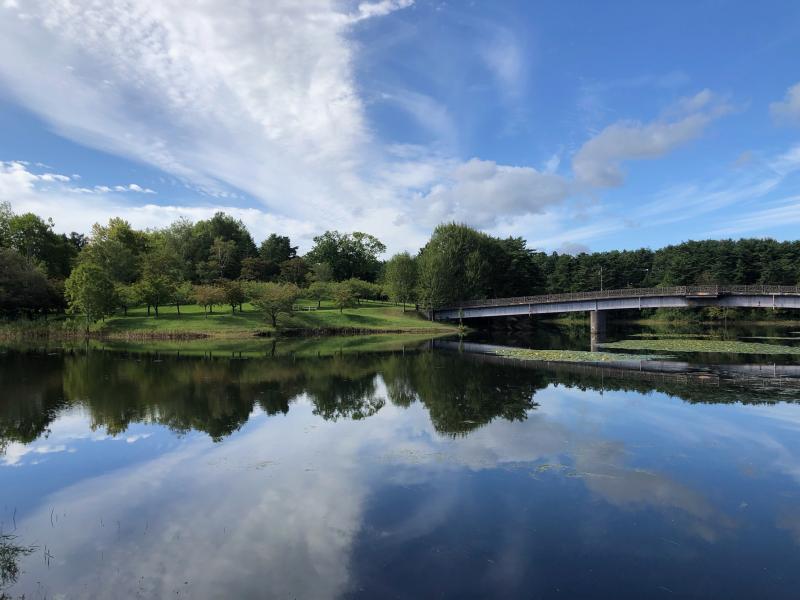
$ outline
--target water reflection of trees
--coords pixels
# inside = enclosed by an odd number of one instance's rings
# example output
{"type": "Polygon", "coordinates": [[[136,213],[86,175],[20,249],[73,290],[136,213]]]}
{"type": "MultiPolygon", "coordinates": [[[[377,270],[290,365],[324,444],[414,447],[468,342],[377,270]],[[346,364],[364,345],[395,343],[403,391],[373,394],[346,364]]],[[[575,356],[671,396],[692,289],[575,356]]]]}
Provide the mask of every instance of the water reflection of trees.
{"type": "Polygon", "coordinates": [[[103,428],[111,435],[121,434],[133,423],[156,423],[178,432],[200,431],[219,441],[242,427],[257,407],[268,415],[286,414],[298,397],[308,398],[315,414],[327,420],[367,418],[389,403],[403,408],[419,402],[426,408],[437,433],[461,436],[496,419],[523,420],[536,405],[535,392],[553,383],[584,389],[634,391],[644,393],[659,391],[693,402],[762,402],[797,398],[796,391],[784,385],[784,397],[772,389],[684,375],[634,374],[578,365],[532,366],[493,357],[433,351],[403,353],[357,354],[300,359],[289,356],[235,360],[215,358],[133,355],[110,352],[54,355],[38,354],[8,354],[0,362],[0,453],[9,442],[29,443],[48,432],[49,424],[65,409],[76,406],[86,409],[93,428],[103,428]]]}
{"type": "Polygon", "coordinates": [[[31,370],[31,364],[27,357],[12,354],[5,356],[0,361],[0,453],[9,442],[29,443],[47,433],[47,428],[61,410],[68,405],[63,392],[63,371],[60,357],[40,356],[36,362],[36,368],[31,370]]]}
{"type": "Polygon", "coordinates": [[[536,372],[517,369],[510,365],[497,365],[465,361],[455,354],[431,352],[415,356],[407,373],[408,381],[406,388],[415,391],[419,400],[426,406],[433,424],[438,432],[457,435],[466,433],[499,417],[509,420],[525,420],[528,411],[537,406],[533,399],[535,392],[547,384],[536,372]]]}
{"type": "Polygon", "coordinates": [[[289,357],[243,360],[164,356],[158,358],[105,352],[49,356],[41,354],[7,355],[0,363],[0,374],[3,392],[0,402],[0,439],[29,443],[45,433],[60,411],[76,405],[88,409],[92,428],[104,428],[111,436],[123,433],[133,422],[162,424],[177,432],[202,431],[218,441],[245,425],[256,406],[269,415],[287,413],[293,400],[303,395],[313,404],[313,412],[326,420],[367,418],[377,412],[388,402],[404,408],[419,400],[425,405],[438,432],[461,435],[496,418],[522,419],[535,404],[531,397],[541,385],[536,376],[508,367],[466,365],[455,356],[432,352],[347,355],[302,359],[289,357]]]}

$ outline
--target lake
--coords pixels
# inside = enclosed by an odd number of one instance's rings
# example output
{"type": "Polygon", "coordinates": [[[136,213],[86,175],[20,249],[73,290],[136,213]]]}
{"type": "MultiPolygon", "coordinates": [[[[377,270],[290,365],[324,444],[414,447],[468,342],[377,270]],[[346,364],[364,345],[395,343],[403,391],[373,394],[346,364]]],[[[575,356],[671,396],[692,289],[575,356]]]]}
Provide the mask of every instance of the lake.
{"type": "MultiPolygon", "coordinates": [[[[524,363],[476,351],[458,342],[384,339],[246,343],[245,351],[202,345],[149,347],[7,348],[0,355],[0,516],[2,591],[9,598],[534,598],[796,598],[800,580],[800,379],[792,373],[800,358],[681,356],[652,368],[524,363]]],[[[585,340],[564,333],[564,346],[582,345],[585,340]]],[[[553,331],[535,343],[559,344],[553,331]]]]}

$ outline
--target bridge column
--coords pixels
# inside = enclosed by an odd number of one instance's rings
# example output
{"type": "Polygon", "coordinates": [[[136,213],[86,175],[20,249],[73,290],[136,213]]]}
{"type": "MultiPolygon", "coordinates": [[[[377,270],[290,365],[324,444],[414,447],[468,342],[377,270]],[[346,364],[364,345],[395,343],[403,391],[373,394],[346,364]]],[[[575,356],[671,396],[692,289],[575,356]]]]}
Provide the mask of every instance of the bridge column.
{"type": "Polygon", "coordinates": [[[590,350],[593,352],[599,351],[598,344],[605,342],[606,330],[606,311],[592,310],[590,313],[590,350]]]}
{"type": "Polygon", "coordinates": [[[590,330],[592,335],[604,335],[606,332],[606,311],[596,310],[592,310],[590,313],[590,330]]]}

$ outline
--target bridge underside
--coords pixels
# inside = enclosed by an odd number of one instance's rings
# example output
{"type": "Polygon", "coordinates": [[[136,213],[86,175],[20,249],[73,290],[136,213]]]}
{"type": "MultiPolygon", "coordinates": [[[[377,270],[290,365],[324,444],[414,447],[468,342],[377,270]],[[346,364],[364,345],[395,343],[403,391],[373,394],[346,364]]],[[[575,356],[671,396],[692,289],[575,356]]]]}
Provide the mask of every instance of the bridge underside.
{"type": "Polygon", "coordinates": [[[712,306],[738,308],[777,308],[800,309],[800,296],[764,295],[755,295],[739,296],[726,296],[703,298],[691,298],[676,296],[657,296],[570,301],[534,304],[520,304],[436,310],[434,316],[436,320],[451,320],[494,317],[564,313],[571,312],[624,310],[654,308],[679,308],[708,307],[712,306]]]}

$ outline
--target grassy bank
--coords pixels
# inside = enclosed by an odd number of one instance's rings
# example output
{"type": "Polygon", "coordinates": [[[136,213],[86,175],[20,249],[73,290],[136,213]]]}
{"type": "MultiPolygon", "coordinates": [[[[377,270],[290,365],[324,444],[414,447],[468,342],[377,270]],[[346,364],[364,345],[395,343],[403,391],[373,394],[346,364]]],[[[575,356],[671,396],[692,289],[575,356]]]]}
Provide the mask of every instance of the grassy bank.
{"type": "MultiPolygon", "coordinates": [[[[206,314],[198,306],[182,306],[179,312],[174,306],[160,308],[158,319],[151,313],[149,317],[145,308],[130,309],[127,316],[118,315],[97,323],[90,328],[91,336],[107,339],[139,340],[182,340],[206,338],[225,338],[238,339],[258,336],[370,334],[383,333],[428,334],[446,334],[458,332],[457,327],[428,320],[416,312],[404,312],[402,308],[388,303],[366,302],[359,306],[341,311],[324,302],[318,310],[313,304],[314,310],[302,310],[302,306],[311,306],[311,303],[300,303],[300,310],[278,316],[278,327],[274,328],[261,312],[248,304],[236,311],[216,309],[213,313],[206,314]]],[[[49,338],[72,338],[85,336],[80,319],[45,322],[13,322],[0,327],[0,339],[49,338]]]]}

